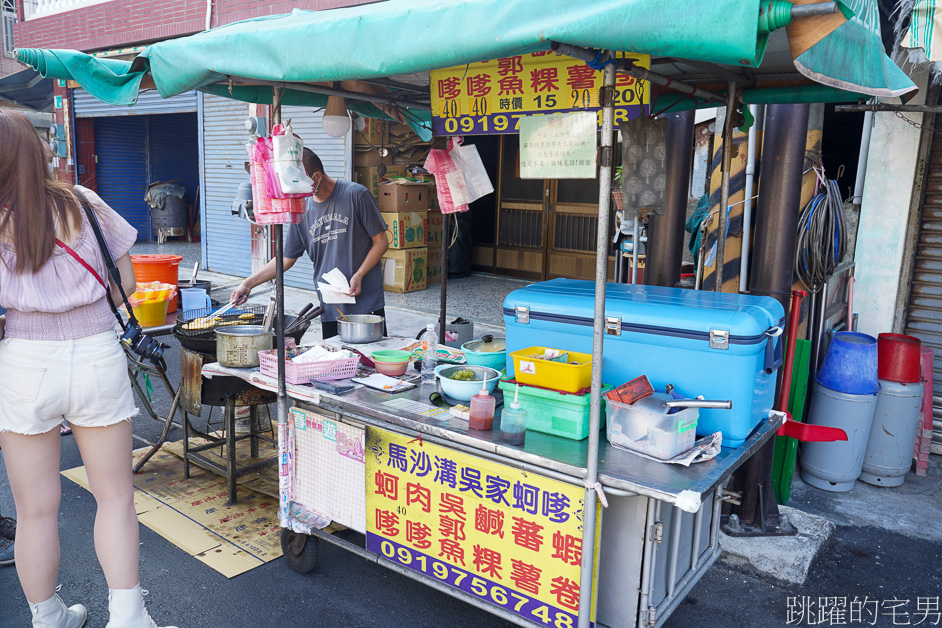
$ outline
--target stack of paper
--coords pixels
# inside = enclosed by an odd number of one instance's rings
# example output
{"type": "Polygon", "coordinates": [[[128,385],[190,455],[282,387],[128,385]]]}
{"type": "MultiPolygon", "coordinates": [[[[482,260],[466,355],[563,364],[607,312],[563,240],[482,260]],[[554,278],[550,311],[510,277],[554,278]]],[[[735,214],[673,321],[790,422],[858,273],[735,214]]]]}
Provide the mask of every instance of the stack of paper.
{"type": "Polygon", "coordinates": [[[351,290],[348,280],[345,276],[337,267],[321,276],[322,281],[318,281],[317,288],[324,303],[332,304],[355,303],[356,299],[350,294],[351,290]]]}
{"type": "Polygon", "coordinates": [[[329,350],[321,346],[315,345],[308,350],[292,359],[293,363],[307,363],[330,362],[338,360],[353,358],[353,354],[349,351],[345,350],[329,350]]]}

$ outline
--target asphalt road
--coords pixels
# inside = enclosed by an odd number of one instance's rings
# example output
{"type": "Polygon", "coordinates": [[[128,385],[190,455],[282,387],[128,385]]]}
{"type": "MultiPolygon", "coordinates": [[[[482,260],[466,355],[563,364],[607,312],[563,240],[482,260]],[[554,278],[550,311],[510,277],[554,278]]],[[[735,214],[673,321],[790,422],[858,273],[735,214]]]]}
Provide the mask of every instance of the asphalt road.
{"type": "MultiPolygon", "coordinates": [[[[321,543],[319,567],[310,575],[295,574],[279,559],[228,580],[143,526],[141,530],[142,585],[149,590],[148,605],[159,626],[171,623],[181,627],[330,627],[447,626],[451,628],[509,626],[489,614],[333,546],[321,543]]],[[[788,586],[716,563],[665,624],[668,628],[809,625],[887,626],[900,625],[942,625],[932,608],[938,609],[942,590],[942,543],[914,539],[880,528],[839,526],[834,540],[814,562],[808,581],[803,586],[788,586]],[[828,606],[846,610],[830,614],[831,623],[818,621],[819,597],[835,598],[828,606]],[[814,624],[797,612],[808,608],[814,602],[814,624]]],[[[91,628],[107,623],[107,589],[91,543],[95,504],[91,494],[68,480],[63,480],[60,526],[62,542],[61,593],[68,603],[81,602],[89,608],[91,628]]],[[[0,567],[0,628],[29,626],[30,615],[13,567],[0,567]]],[[[73,438],[63,438],[62,470],[82,464],[73,438]]],[[[148,417],[135,418],[135,432],[155,439],[161,425],[148,417]]],[[[0,472],[0,512],[12,514],[12,500],[4,473],[0,472]]],[[[172,371],[178,370],[176,343],[167,352],[172,371]]],[[[155,401],[159,408],[169,407],[169,397],[158,390],[155,401]]]]}

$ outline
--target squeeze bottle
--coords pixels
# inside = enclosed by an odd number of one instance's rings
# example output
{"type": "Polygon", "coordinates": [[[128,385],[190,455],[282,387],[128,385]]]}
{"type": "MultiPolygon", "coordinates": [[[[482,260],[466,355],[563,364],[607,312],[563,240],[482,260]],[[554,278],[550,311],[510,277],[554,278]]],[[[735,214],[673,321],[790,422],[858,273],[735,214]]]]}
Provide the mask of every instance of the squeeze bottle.
{"type": "Polygon", "coordinates": [[[496,404],[495,398],[488,393],[485,382],[482,380],[482,388],[480,392],[472,397],[470,403],[470,407],[469,428],[477,430],[491,430],[493,426],[493,422],[496,404]]]}
{"type": "Polygon", "coordinates": [[[527,414],[526,410],[522,408],[518,400],[519,384],[515,389],[515,394],[514,399],[509,408],[504,409],[501,416],[499,439],[506,443],[514,445],[523,445],[525,441],[527,418],[527,414]]]}

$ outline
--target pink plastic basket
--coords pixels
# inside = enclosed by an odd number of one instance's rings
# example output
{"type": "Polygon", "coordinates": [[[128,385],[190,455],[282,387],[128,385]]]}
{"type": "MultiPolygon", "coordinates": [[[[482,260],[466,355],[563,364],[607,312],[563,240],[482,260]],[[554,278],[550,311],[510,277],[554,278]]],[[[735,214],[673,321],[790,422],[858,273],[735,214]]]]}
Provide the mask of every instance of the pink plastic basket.
{"type": "MultiPolygon", "coordinates": [[[[359,358],[356,354],[353,358],[347,358],[329,362],[305,363],[297,364],[289,360],[285,362],[285,378],[287,383],[298,385],[308,384],[311,379],[324,380],[332,380],[352,377],[356,375],[359,358]]],[[[271,377],[277,377],[277,350],[272,350],[259,351],[260,367],[260,372],[271,377]]],[[[296,350],[298,354],[302,352],[303,348],[296,350]]]]}

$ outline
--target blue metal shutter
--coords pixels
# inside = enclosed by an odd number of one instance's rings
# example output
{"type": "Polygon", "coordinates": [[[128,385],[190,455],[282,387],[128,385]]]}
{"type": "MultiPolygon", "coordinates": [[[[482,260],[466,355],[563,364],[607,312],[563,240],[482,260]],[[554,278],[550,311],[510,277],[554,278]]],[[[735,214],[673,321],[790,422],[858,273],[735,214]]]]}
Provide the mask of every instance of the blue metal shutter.
{"type": "Polygon", "coordinates": [[[207,269],[218,272],[246,277],[252,272],[251,229],[250,223],[231,214],[231,204],[241,182],[250,180],[243,163],[249,158],[245,148],[248,137],[244,124],[249,111],[246,103],[204,93],[202,110],[203,152],[203,168],[205,219],[202,229],[202,236],[206,244],[207,269]]]}
{"type": "Polygon", "coordinates": [[[167,181],[175,181],[186,188],[186,201],[188,205],[195,203],[199,179],[199,155],[197,117],[196,112],[148,116],[150,147],[150,182],[167,181]]]}
{"type": "Polygon", "coordinates": [[[144,200],[147,181],[146,120],[143,115],[96,119],[95,128],[95,143],[97,162],[97,194],[138,230],[138,240],[151,240],[151,233],[149,209],[144,200]]]}

